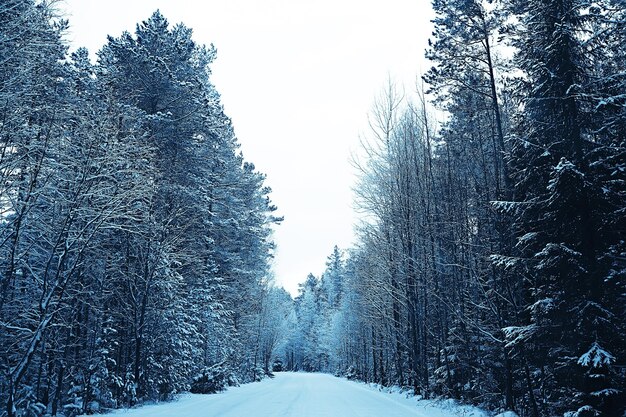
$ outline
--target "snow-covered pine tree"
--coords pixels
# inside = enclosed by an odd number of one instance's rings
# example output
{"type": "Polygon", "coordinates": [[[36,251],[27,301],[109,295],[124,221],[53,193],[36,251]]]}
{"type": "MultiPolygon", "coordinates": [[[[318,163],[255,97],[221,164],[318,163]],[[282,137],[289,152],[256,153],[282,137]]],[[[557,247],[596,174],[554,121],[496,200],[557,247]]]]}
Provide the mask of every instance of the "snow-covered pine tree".
{"type": "MultiPolygon", "coordinates": [[[[615,294],[620,280],[609,280],[612,261],[606,255],[611,249],[624,244],[623,232],[607,225],[619,222],[612,203],[619,194],[618,188],[606,187],[607,176],[596,172],[599,163],[609,172],[616,170],[615,159],[599,156],[605,152],[616,155],[608,136],[593,130],[593,105],[587,102],[586,94],[595,77],[594,54],[588,54],[589,42],[598,35],[589,29],[604,15],[597,7],[578,0],[516,2],[514,11],[522,24],[517,39],[517,62],[524,74],[520,81],[520,99],[523,106],[518,118],[515,145],[511,159],[515,182],[515,203],[497,205],[515,216],[514,231],[518,240],[515,255],[519,258],[518,271],[523,272],[526,292],[526,314],[519,326],[507,329],[510,342],[531,368],[526,374],[528,387],[527,405],[534,415],[567,413],[572,416],[618,416],[623,403],[623,378],[614,366],[623,362],[623,336],[619,331],[620,313],[615,294]]],[[[618,58],[605,54],[604,59],[618,58]]]]}
{"type": "Polygon", "coordinates": [[[518,286],[508,270],[493,268],[488,259],[489,254],[505,252],[510,245],[510,219],[496,215],[490,205],[491,201],[511,196],[512,188],[505,157],[507,151],[508,117],[503,98],[507,95],[502,82],[508,67],[501,54],[506,36],[506,14],[501,1],[433,1],[436,17],[433,21],[435,28],[426,55],[434,64],[424,77],[437,104],[450,115],[439,133],[435,162],[441,183],[439,188],[443,219],[450,225],[438,241],[442,244],[441,256],[448,265],[476,265],[474,274],[467,274],[464,268],[440,268],[440,272],[449,276],[441,291],[453,297],[447,308],[453,313],[449,334],[443,336],[442,362],[437,369],[437,389],[457,397],[477,399],[488,404],[499,404],[504,397],[504,407],[514,409],[514,383],[513,360],[502,342],[480,353],[475,348],[474,344],[487,344],[502,339],[500,329],[508,325],[514,316],[518,286]]]}
{"type": "Polygon", "coordinates": [[[504,75],[498,73],[502,66],[502,62],[496,51],[502,47],[505,18],[505,14],[499,2],[488,0],[433,0],[432,6],[436,16],[434,20],[434,30],[425,56],[434,64],[423,77],[436,99],[447,110],[451,110],[446,106],[461,92],[473,94],[488,102],[488,106],[472,106],[473,111],[487,113],[491,125],[486,133],[493,152],[492,163],[494,185],[498,196],[510,195],[510,183],[507,167],[504,163],[506,126],[506,121],[502,114],[501,94],[498,87],[498,77],[504,75]]]}
{"type": "Polygon", "coordinates": [[[182,25],[171,27],[159,12],[138,26],[135,34],[110,39],[99,55],[98,65],[92,65],[84,49],[67,57],[60,37],[66,22],[56,20],[48,2],[8,1],[0,6],[1,29],[12,28],[11,37],[0,37],[0,97],[2,101],[0,177],[3,208],[0,249],[0,398],[10,417],[18,413],[71,415],[131,404],[147,399],[165,398],[188,387],[197,369],[219,363],[232,372],[239,368],[238,356],[232,354],[245,338],[231,331],[233,312],[247,309],[222,295],[239,291],[241,300],[255,298],[268,283],[268,264],[273,247],[270,226],[277,222],[263,175],[242,160],[229,118],[224,115],[217,92],[208,79],[215,49],[199,47],[191,40],[191,31],[182,25]]]}
{"type": "Polygon", "coordinates": [[[326,295],[328,302],[329,308],[335,309],[340,305],[343,288],[343,265],[342,254],[338,247],[335,244],[332,254],[328,256],[326,263],[326,269],[322,276],[321,281],[322,288],[326,295]]]}

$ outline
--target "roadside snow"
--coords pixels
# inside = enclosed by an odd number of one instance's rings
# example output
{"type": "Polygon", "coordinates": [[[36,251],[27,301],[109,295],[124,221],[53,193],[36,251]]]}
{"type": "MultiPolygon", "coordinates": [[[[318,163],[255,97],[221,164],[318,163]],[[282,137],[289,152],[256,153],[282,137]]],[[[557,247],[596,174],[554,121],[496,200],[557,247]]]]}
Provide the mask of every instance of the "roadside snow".
{"type": "Polygon", "coordinates": [[[234,388],[230,388],[225,392],[211,395],[187,394],[180,396],[177,401],[145,406],[135,409],[118,410],[106,415],[121,417],[292,417],[487,417],[486,413],[472,407],[460,407],[449,401],[420,401],[397,390],[380,390],[374,386],[349,381],[326,374],[294,373],[276,373],[275,378],[234,388]]]}

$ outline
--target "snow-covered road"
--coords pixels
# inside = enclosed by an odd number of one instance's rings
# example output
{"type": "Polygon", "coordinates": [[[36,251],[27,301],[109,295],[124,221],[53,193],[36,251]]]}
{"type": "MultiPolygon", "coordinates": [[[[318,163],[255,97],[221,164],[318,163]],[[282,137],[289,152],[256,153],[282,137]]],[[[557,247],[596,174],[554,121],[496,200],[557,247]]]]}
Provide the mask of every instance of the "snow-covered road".
{"type": "Polygon", "coordinates": [[[146,406],[131,410],[119,410],[107,416],[141,417],[370,417],[441,417],[454,415],[433,407],[419,407],[414,400],[374,390],[367,386],[324,374],[292,373],[277,373],[275,378],[265,380],[259,383],[248,384],[214,395],[186,394],[175,402],[146,406]]]}

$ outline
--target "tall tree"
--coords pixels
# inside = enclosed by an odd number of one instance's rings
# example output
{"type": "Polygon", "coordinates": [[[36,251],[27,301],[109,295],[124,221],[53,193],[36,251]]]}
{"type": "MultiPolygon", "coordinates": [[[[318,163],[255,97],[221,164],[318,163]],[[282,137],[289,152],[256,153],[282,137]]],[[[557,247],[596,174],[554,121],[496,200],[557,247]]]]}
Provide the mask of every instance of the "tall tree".
{"type": "MultiPolygon", "coordinates": [[[[523,109],[519,115],[516,142],[511,160],[516,182],[516,202],[499,206],[515,213],[514,231],[518,240],[516,255],[525,280],[527,313],[524,325],[509,329],[511,344],[528,353],[531,367],[542,370],[541,377],[529,378],[528,385],[534,385],[536,393],[528,398],[533,415],[570,412],[574,415],[619,415],[622,382],[614,366],[623,349],[623,338],[620,332],[618,302],[614,295],[618,292],[619,280],[609,279],[613,262],[604,256],[623,241],[623,229],[610,227],[617,219],[611,203],[620,193],[619,188],[607,184],[602,169],[615,170],[615,149],[605,152],[612,142],[609,136],[593,132],[591,104],[584,98],[594,78],[594,54],[588,55],[589,28],[593,40],[603,15],[600,9],[575,0],[518,3],[515,11],[522,24],[517,39],[518,54],[516,60],[525,75],[521,81],[520,98],[523,109]]],[[[605,52],[604,59],[614,58],[605,52]]]]}
{"type": "Polygon", "coordinates": [[[191,40],[191,30],[180,24],[171,28],[159,12],[138,26],[135,34],[109,39],[93,66],[85,49],[68,56],[60,37],[66,22],[55,20],[47,3],[16,1],[0,6],[3,27],[0,39],[0,95],[2,106],[0,167],[2,212],[0,251],[0,399],[9,416],[29,414],[71,415],[132,404],[148,399],[162,399],[189,388],[192,378],[202,367],[218,365],[248,381],[251,375],[243,359],[257,354],[251,341],[260,311],[258,303],[240,303],[258,297],[269,285],[269,264],[273,249],[271,226],[278,222],[263,175],[241,157],[230,120],[225,116],[216,91],[209,79],[215,49],[198,46],[191,40]],[[4,27],[16,29],[7,37],[4,27]]]}

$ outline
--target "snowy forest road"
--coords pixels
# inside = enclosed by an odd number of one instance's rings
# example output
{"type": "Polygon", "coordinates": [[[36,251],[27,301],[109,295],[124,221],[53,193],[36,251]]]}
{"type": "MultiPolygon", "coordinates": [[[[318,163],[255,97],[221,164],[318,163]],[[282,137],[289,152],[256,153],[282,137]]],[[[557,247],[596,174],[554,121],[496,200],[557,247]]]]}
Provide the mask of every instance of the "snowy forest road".
{"type": "Polygon", "coordinates": [[[174,402],[147,406],[130,410],[119,410],[106,416],[143,417],[301,417],[420,417],[442,416],[440,410],[432,409],[432,413],[408,402],[403,404],[402,399],[383,392],[379,392],[360,384],[326,374],[304,373],[277,373],[275,378],[230,389],[222,393],[211,395],[189,394],[174,402]]]}

